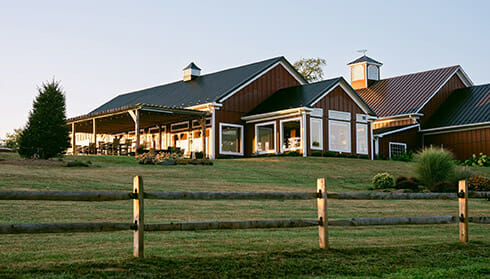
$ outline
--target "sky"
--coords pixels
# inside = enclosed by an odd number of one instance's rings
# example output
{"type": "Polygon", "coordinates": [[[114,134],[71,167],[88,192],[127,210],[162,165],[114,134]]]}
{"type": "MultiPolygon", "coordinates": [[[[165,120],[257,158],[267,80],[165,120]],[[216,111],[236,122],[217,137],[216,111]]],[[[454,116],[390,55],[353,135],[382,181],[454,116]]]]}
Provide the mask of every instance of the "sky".
{"type": "Polygon", "coordinates": [[[44,82],[55,79],[61,82],[66,96],[67,118],[87,113],[119,94],[180,80],[183,76],[182,69],[193,60],[205,74],[282,55],[292,63],[301,58],[320,57],[326,59],[325,78],[342,76],[350,80],[347,63],[361,56],[358,49],[368,49],[367,55],[383,63],[381,70],[382,78],[460,64],[476,85],[490,83],[490,16],[490,1],[417,1],[354,1],[191,1],[65,1],[0,1],[0,138],[4,138],[5,134],[25,125],[39,86],[44,82]]]}

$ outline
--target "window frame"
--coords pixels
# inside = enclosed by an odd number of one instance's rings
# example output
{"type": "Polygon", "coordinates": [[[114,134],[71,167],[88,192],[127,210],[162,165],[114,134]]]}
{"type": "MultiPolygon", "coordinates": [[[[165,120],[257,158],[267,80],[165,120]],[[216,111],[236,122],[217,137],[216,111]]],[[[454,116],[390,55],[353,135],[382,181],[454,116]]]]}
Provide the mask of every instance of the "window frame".
{"type": "Polygon", "coordinates": [[[351,126],[351,122],[347,121],[343,121],[333,120],[329,119],[329,121],[328,125],[329,125],[328,129],[329,133],[328,132],[329,140],[329,147],[328,145],[329,151],[330,151],[346,153],[351,153],[352,151],[352,147],[351,126]],[[347,135],[348,141],[348,150],[343,150],[332,148],[332,141],[330,135],[331,137],[332,129],[332,123],[343,124],[349,125],[348,126],[348,137],[347,135]]]}
{"type": "Polygon", "coordinates": [[[276,148],[277,142],[277,134],[276,121],[268,121],[270,122],[259,123],[255,124],[255,141],[254,145],[255,151],[257,154],[266,154],[277,153],[277,146],[276,148]],[[258,139],[257,141],[258,135],[258,129],[260,126],[264,126],[271,125],[272,123],[273,127],[274,144],[274,148],[273,150],[263,151],[258,151],[258,139]]]}
{"type": "Polygon", "coordinates": [[[280,120],[280,151],[281,153],[291,151],[295,151],[302,150],[303,148],[303,142],[304,140],[302,136],[303,134],[302,132],[304,128],[303,125],[303,120],[302,122],[303,117],[294,117],[296,118],[292,118],[284,119],[280,120]],[[292,122],[294,121],[298,121],[300,124],[300,131],[299,135],[300,139],[300,147],[298,148],[283,148],[283,142],[284,138],[283,131],[283,123],[288,122],[292,122]]]}
{"type": "Polygon", "coordinates": [[[392,144],[395,145],[400,145],[404,147],[404,153],[408,152],[407,151],[407,145],[406,143],[396,142],[389,142],[389,158],[392,158],[392,147],[391,149],[392,144]]]}
{"type": "Polygon", "coordinates": [[[310,149],[315,150],[323,150],[323,140],[324,142],[323,133],[323,120],[322,118],[318,118],[310,117],[310,149]],[[320,123],[320,146],[318,147],[313,146],[313,122],[315,121],[319,121],[320,123]]]}
{"type": "Polygon", "coordinates": [[[190,127],[189,122],[189,121],[180,121],[182,122],[172,123],[170,126],[170,132],[172,133],[185,131],[189,130],[190,127]],[[174,129],[173,127],[179,125],[184,124],[187,123],[187,127],[183,128],[174,129]]]}
{"type": "Polygon", "coordinates": [[[225,155],[234,155],[243,156],[244,154],[244,126],[239,124],[225,123],[220,122],[219,125],[219,153],[225,155]],[[222,138],[222,133],[223,127],[231,127],[240,128],[240,152],[235,152],[223,151],[222,148],[222,142],[223,142],[222,138]]]}
{"type": "Polygon", "coordinates": [[[362,123],[356,123],[356,150],[357,154],[369,155],[369,137],[368,124],[362,123]],[[363,126],[365,127],[366,135],[366,152],[360,152],[359,149],[359,143],[358,130],[358,126],[363,126]]]}

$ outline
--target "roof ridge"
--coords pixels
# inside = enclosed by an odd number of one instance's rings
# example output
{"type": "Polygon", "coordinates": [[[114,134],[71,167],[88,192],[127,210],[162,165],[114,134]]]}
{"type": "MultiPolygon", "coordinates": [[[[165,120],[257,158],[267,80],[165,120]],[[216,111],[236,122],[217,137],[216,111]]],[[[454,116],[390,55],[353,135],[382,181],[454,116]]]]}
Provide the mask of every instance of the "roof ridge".
{"type": "Polygon", "coordinates": [[[434,69],[426,70],[412,73],[395,76],[387,78],[381,79],[380,81],[391,79],[398,78],[406,76],[408,76],[412,75],[425,73],[435,71],[452,68],[456,67],[460,68],[462,66],[458,65],[451,65],[453,66],[442,67],[434,69]]]}
{"type": "MultiPolygon", "coordinates": [[[[225,71],[232,70],[244,67],[266,62],[268,61],[272,61],[276,60],[285,59],[285,57],[283,56],[278,56],[276,57],[267,59],[247,64],[230,68],[228,68],[214,72],[208,73],[199,76],[202,77],[220,73],[225,71]]],[[[173,84],[181,82],[183,82],[182,80],[178,80],[176,81],[170,82],[157,85],[141,89],[137,89],[129,92],[123,93],[116,95],[116,97],[134,93],[141,91],[155,88],[163,86],[167,86],[173,84]]]]}

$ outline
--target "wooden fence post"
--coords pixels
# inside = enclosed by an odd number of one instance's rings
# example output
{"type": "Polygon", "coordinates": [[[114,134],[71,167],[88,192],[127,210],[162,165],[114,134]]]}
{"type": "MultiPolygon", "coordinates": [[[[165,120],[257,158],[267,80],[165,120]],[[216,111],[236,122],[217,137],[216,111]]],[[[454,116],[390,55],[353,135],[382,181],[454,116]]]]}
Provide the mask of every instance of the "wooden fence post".
{"type": "Polygon", "coordinates": [[[141,176],[135,176],[133,182],[133,193],[135,194],[135,198],[133,200],[133,223],[137,226],[133,233],[133,256],[142,258],[144,255],[144,193],[143,180],[141,176]]]}
{"type": "Polygon", "coordinates": [[[467,181],[465,180],[460,180],[458,184],[459,217],[460,217],[459,228],[459,236],[460,242],[468,242],[468,188],[467,181]]]}
{"type": "Polygon", "coordinates": [[[321,249],[328,250],[328,226],[327,203],[327,196],[326,191],[325,178],[317,178],[317,195],[318,193],[317,200],[318,214],[319,228],[318,226],[319,232],[319,245],[321,249]]]}

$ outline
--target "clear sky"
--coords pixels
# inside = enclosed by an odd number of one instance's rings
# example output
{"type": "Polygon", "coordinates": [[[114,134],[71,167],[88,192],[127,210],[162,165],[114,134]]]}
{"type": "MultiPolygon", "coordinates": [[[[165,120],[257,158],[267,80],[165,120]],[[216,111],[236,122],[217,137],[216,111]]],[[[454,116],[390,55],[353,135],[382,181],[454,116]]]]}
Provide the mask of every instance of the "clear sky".
{"type": "Polygon", "coordinates": [[[324,70],[327,78],[342,76],[349,80],[347,63],[361,55],[355,51],[366,48],[369,56],[384,63],[380,73],[382,78],[457,64],[461,65],[475,84],[490,83],[490,1],[414,1],[251,1],[90,1],[12,1],[0,0],[0,138],[15,128],[24,126],[38,87],[42,82],[53,79],[60,80],[66,93],[67,116],[71,117],[86,113],[119,94],[182,79],[182,68],[193,60],[201,69],[203,74],[282,55],[292,63],[302,57],[322,57],[328,61],[324,70]]]}

